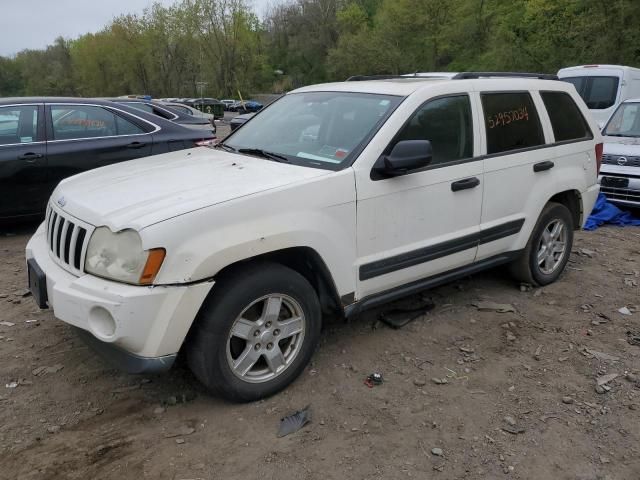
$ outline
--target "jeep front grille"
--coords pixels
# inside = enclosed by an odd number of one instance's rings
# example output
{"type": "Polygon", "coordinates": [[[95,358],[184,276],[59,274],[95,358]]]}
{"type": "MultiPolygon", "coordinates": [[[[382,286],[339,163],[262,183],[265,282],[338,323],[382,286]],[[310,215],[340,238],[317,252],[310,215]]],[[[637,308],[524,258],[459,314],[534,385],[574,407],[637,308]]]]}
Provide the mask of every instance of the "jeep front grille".
{"type": "Polygon", "coordinates": [[[89,233],[90,226],[80,221],[49,205],[47,209],[45,220],[46,224],[47,243],[51,257],[62,267],[74,274],[79,275],[83,272],[84,258],[89,238],[89,233]]]}

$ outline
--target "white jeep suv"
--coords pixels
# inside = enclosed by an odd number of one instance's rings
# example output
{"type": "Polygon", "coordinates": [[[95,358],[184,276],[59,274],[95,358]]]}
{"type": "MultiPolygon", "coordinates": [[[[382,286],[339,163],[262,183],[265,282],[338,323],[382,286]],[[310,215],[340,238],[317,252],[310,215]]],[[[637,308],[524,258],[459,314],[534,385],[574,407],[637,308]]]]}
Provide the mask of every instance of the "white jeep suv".
{"type": "Polygon", "coordinates": [[[597,176],[602,147],[599,131],[574,87],[543,75],[460,74],[449,78],[398,77],[315,85],[293,91],[269,106],[213,149],[204,147],[136,160],[83,173],[60,182],[49,203],[46,218],[26,248],[31,292],[41,308],[51,307],[56,317],[74,326],[100,352],[128,372],[159,371],[170,367],[179,352],[183,352],[192,371],[212,391],[239,402],[258,399],[284,388],[302,372],[318,343],[323,313],[333,311],[348,317],[388,301],[488,268],[509,262],[518,279],[541,286],[557,280],[569,258],[574,230],[581,228],[598,195],[597,176]]]}

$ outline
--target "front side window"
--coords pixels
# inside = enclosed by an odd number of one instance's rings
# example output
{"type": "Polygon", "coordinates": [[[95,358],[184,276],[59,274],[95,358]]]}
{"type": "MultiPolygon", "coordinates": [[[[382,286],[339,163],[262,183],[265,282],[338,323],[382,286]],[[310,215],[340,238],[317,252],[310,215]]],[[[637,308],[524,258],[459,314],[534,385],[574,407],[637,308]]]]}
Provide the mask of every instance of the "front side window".
{"type": "Polygon", "coordinates": [[[419,108],[405,125],[395,140],[394,144],[403,140],[427,140],[431,142],[433,155],[430,166],[473,157],[473,127],[470,101],[467,95],[454,96],[439,98],[428,102],[419,108]]]}
{"type": "Polygon", "coordinates": [[[23,106],[14,106],[0,107],[0,145],[5,145],[31,143],[37,141],[38,107],[33,105],[25,105],[23,106]]]}
{"type": "Polygon", "coordinates": [[[588,108],[593,110],[602,109],[606,109],[614,105],[617,97],[619,82],[619,77],[615,76],[584,76],[580,77],[572,77],[562,78],[562,80],[573,84],[578,92],[585,102],[588,108]]]}
{"type": "Polygon", "coordinates": [[[594,138],[581,112],[569,94],[562,92],[550,92],[541,92],[541,96],[544,103],[550,119],[556,142],[590,138],[594,138]]]}
{"type": "Polygon", "coordinates": [[[604,135],[610,136],[627,137],[640,137],[640,103],[632,102],[634,103],[622,103],[617,109],[611,118],[603,131],[604,135]]]}
{"type": "Polygon", "coordinates": [[[402,99],[396,96],[347,92],[312,92],[288,94],[279,99],[241,128],[237,130],[224,142],[223,146],[230,147],[241,153],[258,154],[257,150],[276,154],[283,158],[271,157],[271,159],[312,167],[338,170],[350,164],[359,150],[371,137],[402,99]]]}
{"type": "Polygon", "coordinates": [[[544,144],[544,136],[535,106],[529,93],[525,92],[507,92],[505,93],[482,93],[481,97],[485,120],[487,140],[487,154],[494,154],[538,146],[544,144]]]}

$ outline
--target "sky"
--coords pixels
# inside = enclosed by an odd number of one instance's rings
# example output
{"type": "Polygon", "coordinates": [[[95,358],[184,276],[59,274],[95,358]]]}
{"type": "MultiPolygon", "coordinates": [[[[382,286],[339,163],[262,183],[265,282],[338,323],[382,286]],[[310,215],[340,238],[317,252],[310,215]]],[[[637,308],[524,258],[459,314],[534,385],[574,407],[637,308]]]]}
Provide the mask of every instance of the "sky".
{"type": "MultiPolygon", "coordinates": [[[[154,0],[0,0],[0,56],[10,56],[24,49],[41,49],[52,43],[59,36],[66,38],[75,38],[85,33],[99,31],[115,17],[122,14],[139,13],[152,4],[154,0]]],[[[269,6],[284,0],[247,0],[254,7],[261,17],[269,6]]],[[[172,5],[176,0],[155,0],[166,6],[172,5]]]]}

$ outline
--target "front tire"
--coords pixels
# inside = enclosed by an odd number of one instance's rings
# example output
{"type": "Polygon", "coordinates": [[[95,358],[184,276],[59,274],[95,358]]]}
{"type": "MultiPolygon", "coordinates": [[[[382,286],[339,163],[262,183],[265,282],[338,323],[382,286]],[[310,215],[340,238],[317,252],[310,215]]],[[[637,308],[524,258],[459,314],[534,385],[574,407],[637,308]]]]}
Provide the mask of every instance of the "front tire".
{"type": "Polygon", "coordinates": [[[212,392],[232,401],[244,402],[257,400],[273,394],[285,388],[301,373],[309,361],[318,343],[321,327],[321,310],[316,292],[306,278],[295,271],[279,264],[271,263],[262,263],[241,268],[221,277],[205,302],[190,336],[187,352],[187,362],[198,379],[212,392]]]}
{"type": "Polygon", "coordinates": [[[556,281],[562,273],[568,261],[572,249],[574,224],[571,213],[567,207],[559,203],[549,202],[543,210],[532,232],[531,236],[523,253],[511,266],[511,272],[517,280],[534,285],[544,286],[556,281]]]}

